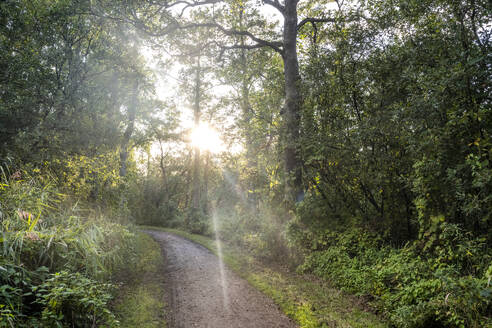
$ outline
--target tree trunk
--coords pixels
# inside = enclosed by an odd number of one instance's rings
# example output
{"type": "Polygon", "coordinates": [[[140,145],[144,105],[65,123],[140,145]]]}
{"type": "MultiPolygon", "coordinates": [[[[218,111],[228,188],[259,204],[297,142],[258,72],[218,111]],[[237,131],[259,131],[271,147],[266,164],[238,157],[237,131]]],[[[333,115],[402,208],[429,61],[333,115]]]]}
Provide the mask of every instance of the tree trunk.
{"type": "Polygon", "coordinates": [[[210,164],[210,152],[206,150],[205,164],[204,168],[203,185],[203,193],[202,197],[203,211],[206,215],[207,214],[209,213],[208,200],[208,188],[210,164]]]}
{"type": "Polygon", "coordinates": [[[289,201],[297,201],[301,199],[303,195],[301,162],[298,149],[299,145],[301,109],[301,98],[299,90],[300,86],[300,78],[296,43],[297,45],[297,0],[285,0],[284,20],[283,41],[284,48],[283,53],[285,88],[285,106],[283,111],[284,121],[284,140],[285,144],[284,155],[286,178],[286,195],[289,201]]]}
{"type": "Polygon", "coordinates": [[[127,109],[128,113],[128,124],[123,136],[120,153],[120,166],[119,173],[120,177],[126,176],[127,170],[128,148],[131,137],[133,133],[137,107],[137,99],[138,85],[138,81],[135,79],[134,83],[133,94],[127,109]]]}
{"type": "Polygon", "coordinates": [[[162,202],[167,206],[169,202],[169,195],[170,197],[166,168],[164,164],[164,154],[161,141],[159,141],[160,147],[160,166],[162,177],[162,181],[163,187],[162,189],[163,193],[161,201],[162,202]]]}
{"type": "MultiPolygon", "coordinates": [[[[194,161],[193,170],[192,193],[192,207],[196,210],[200,208],[200,150],[198,146],[194,146],[194,161]]],[[[200,75],[201,71],[200,64],[200,59],[198,56],[197,60],[196,73],[194,93],[194,101],[193,105],[194,109],[194,127],[197,128],[200,122],[200,95],[201,79],[200,75]]]]}
{"type": "MultiPolygon", "coordinates": [[[[257,151],[255,148],[253,133],[248,129],[244,129],[245,131],[244,135],[245,139],[247,164],[247,177],[245,189],[247,190],[247,199],[252,209],[256,211],[258,207],[258,203],[256,193],[254,192],[255,186],[255,181],[258,163],[257,160],[257,151]]],[[[240,101],[244,126],[246,127],[251,125],[253,117],[249,96],[249,87],[250,81],[248,73],[248,59],[246,53],[245,44],[245,36],[241,36],[240,39],[241,50],[240,57],[240,64],[242,77],[241,82],[241,97],[240,101]]],[[[244,30],[244,19],[243,15],[244,11],[244,7],[241,5],[239,18],[240,30],[244,30]]]]}

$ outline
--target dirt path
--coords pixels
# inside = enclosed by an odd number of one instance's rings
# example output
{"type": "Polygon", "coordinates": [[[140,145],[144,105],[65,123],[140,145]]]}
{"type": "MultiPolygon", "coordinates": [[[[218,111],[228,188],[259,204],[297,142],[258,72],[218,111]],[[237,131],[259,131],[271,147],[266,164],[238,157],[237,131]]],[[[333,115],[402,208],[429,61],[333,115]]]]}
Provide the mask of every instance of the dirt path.
{"type": "Polygon", "coordinates": [[[220,328],[289,328],[297,326],[284,315],[272,301],[258,291],[253,288],[245,281],[226,268],[220,265],[219,259],[207,249],[186,239],[166,232],[156,231],[145,231],[160,243],[164,253],[166,265],[165,270],[169,309],[168,328],[189,328],[193,327],[220,328]]]}

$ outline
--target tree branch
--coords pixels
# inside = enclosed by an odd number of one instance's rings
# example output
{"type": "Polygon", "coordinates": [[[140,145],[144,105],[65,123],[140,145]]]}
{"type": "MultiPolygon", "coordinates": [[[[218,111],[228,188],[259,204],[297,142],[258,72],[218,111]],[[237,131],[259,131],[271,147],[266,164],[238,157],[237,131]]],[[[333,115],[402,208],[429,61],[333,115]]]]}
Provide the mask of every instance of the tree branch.
{"type": "Polygon", "coordinates": [[[182,9],[178,17],[182,17],[184,13],[186,10],[187,9],[203,5],[208,4],[215,4],[223,0],[207,0],[205,1],[194,1],[190,3],[191,2],[182,1],[178,1],[185,5],[182,9]]]}
{"type": "Polygon", "coordinates": [[[283,5],[282,6],[278,0],[263,0],[264,3],[273,7],[279,11],[284,16],[285,8],[283,5]]]}
{"type": "Polygon", "coordinates": [[[234,44],[235,45],[227,46],[219,46],[221,50],[218,58],[221,60],[225,51],[236,49],[245,49],[249,50],[263,48],[268,46],[257,44],[248,45],[234,44]]]}
{"type": "Polygon", "coordinates": [[[223,0],[213,0],[193,1],[179,0],[171,3],[165,3],[163,6],[164,8],[169,9],[179,5],[183,5],[186,7],[194,7],[209,4],[214,4],[219,2],[223,0]]]}
{"type": "Polygon", "coordinates": [[[178,26],[177,29],[187,29],[203,27],[217,28],[219,30],[224,34],[230,36],[245,36],[256,43],[256,45],[247,46],[245,47],[249,47],[254,46],[251,48],[244,48],[247,49],[257,48],[264,47],[269,47],[278,53],[283,54],[283,48],[282,50],[283,43],[279,41],[270,41],[259,38],[254,35],[250,32],[246,31],[241,31],[233,29],[228,29],[214,22],[210,23],[200,23],[190,24],[182,26],[178,26]]]}
{"type": "Polygon", "coordinates": [[[316,23],[335,22],[335,19],[331,18],[304,18],[297,26],[297,31],[299,31],[305,24],[310,23],[314,25],[316,23]]]}
{"type": "MultiPolygon", "coordinates": [[[[119,13],[121,17],[112,17],[98,12],[91,7],[91,13],[98,17],[107,18],[118,21],[128,23],[134,26],[145,33],[150,36],[157,37],[163,36],[171,33],[177,30],[184,30],[203,27],[216,28],[224,34],[230,36],[244,36],[255,42],[255,45],[248,46],[244,49],[250,49],[264,47],[269,47],[275,51],[283,55],[283,43],[279,41],[270,41],[262,39],[247,31],[243,31],[232,29],[228,29],[215,22],[203,23],[193,23],[182,26],[176,18],[169,15],[168,19],[171,21],[168,25],[162,28],[155,26],[148,26],[146,22],[139,18],[136,13],[130,14],[131,18],[125,18],[125,13],[119,13]]],[[[196,1],[178,0],[172,3],[159,6],[159,12],[163,9],[169,9],[180,4],[184,6],[181,11],[180,17],[187,8],[208,4],[214,4],[219,2],[222,0],[208,0],[196,1]]],[[[279,2],[279,0],[264,0],[266,4],[270,4],[282,12],[284,7],[279,2]]]]}

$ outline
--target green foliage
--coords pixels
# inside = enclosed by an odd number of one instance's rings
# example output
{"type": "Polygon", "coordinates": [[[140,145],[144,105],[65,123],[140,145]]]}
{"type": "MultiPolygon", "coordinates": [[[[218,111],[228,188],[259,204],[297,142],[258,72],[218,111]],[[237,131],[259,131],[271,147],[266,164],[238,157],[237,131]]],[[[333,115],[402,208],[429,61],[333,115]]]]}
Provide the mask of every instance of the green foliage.
{"type": "Polygon", "coordinates": [[[40,305],[42,309],[41,320],[42,325],[53,327],[64,327],[69,325],[76,327],[85,327],[97,325],[99,327],[113,327],[118,324],[113,315],[108,308],[108,303],[112,297],[111,290],[112,286],[108,284],[103,284],[83,276],[79,273],[71,273],[67,271],[61,271],[52,275],[41,284],[32,288],[33,293],[36,295],[36,303],[40,305]]]}
{"type": "Polygon", "coordinates": [[[1,243],[0,256],[0,307],[2,319],[0,326],[11,327],[63,327],[67,326],[86,327],[94,324],[111,327],[117,324],[107,305],[113,294],[112,288],[106,281],[123,265],[131,258],[131,246],[134,236],[126,227],[108,221],[94,211],[70,202],[68,197],[60,193],[55,179],[48,174],[38,177],[22,170],[10,173],[8,169],[3,169],[0,181],[1,243]]]}
{"type": "Polygon", "coordinates": [[[113,308],[122,328],[128,328],[139,327],[150,328],[165,327],[164,290],[165,277],[162,273],[163,258],[159,244],[146,234],[142,232],[137,232],[137,237],[133,246],[135,254],[132,258],[132,262],[117,274],[122,278],[123,282],[120,286],[116,299],[112,307],[113,308]]]}
{"type": "Polygon", "coordinates": [[[488,322],[492,304],[492,289],[485,276],[492,258],[492,254],[487,250],[483,241],[475,239],[455,225],[442,222],[439,227],[443,232],[439,243],[435,244],[433,249],[419,248],[418,243],[398,249],[378,245],[370,235],[361,231],[351,231],[335,233],[328,232],[323,240],[323,249],[314,247],[315,251],[308,256],[301,270],[309,270],[318,275],[327,279],[347,291],[372,299],[374,304],[398,327],[426,327],[430,325],[440,325],[448,327],[481,327],[482,322],[488,322]]]}
{"type": "Polygon", "coordinates": [[[186,177],[183,173],[188,170],[186,159],[180,156],[172,157],[161,154],[156,158],[150,158],[151,154],[147,152],[147,174],[136,174],[135,178],[128,186],[128,207],[134,223],[161,226],[175,227],[183,224],[183,219],[187,210],[186,206],[188,187],[186,177]]]}
{"type": "Polygon", "coordinates": [[[65,192],[79,199],[88,200],[103,203],[107,205],[115,205],[119,199],[118,194],[121,190],[122,180],[118,173],[119,166],[118,155],[115,151],[110,152],[101,153],[96,156],[87,156],[81,155],[52,160],[51,162],[46,162],[43,171],[57,172],[58,184],[62,186],[65,192]]]}
{"type": "Polygon", "coordinates": [[[204,213],[202,209],[198,208],[190,207],[185,214],[185,216],[183,224],[183,228],[187,231],[192,232],[190,233],[205,235],[210,233],[210,226],[209,217],[204,213]]]}
{"type": "MultiPolygon", "coordinates": [[[[126,129],[137,122],[146,125],[158,125],[157,113],[164,105],[155,99],[151,73],[146,70],[144,61],[139,52],[139,40],[131,29],[116,20],[107,19],[104,14],[95,15],[90,3],[86,1],[29,1],[21,0],[3,2],[0,7],[0,68],[5,74],[0,81],[2,92],[0,99],[0,157],[9,156],[23,163],[39,164],[48,161],[79,157],[80,160],[94,164],[93,171],[100,173],[103,163],[100,154],[115,151],[120,147],[127,148],[129,142],[143,144],[148,132],[126,129]],[[138,110],[132,119],[126,108],[137,99],[138,110]],[[136,79],[139,83],[137,92],[133,91],[136,79]],[[133,132],[126,136],[126,130],[133,132]]],[[[94,188],[98,188],[101,181],[96,179],[94,188]]],[[[118,165],[118,160],[104,163],[118,165]]],[[[87,180],[92,179],[94,174],[88,174],[87,180]]],[[[108,4],[108,10],[114,9],[115,2],[112,7],[108,4]]],[[[67,178],[78,178],[76,174],[67,178]]]]}
{"type": "MultiPolygon", "coordinates": [[[[50,310],[53,325],[66,319],[72,307],[80,306],[89,312],[96,290],[80,290],[89,281],[102,282],[131,257],[133,235],[126,227],[102,219],[101,210],[114,220],[174,227],[211,235],[212,217],[218,221],[217,235],[265,261],[281,260],[292,264],[307,256],[304,267],[352,292],[370,298],[396,326],[478,326],[481,321],[490,324],[490,298],[492,227],[492,147],[490,1],[425,0],[359,1],[355,10],[351,1],[337,1],[338,9],[327,12],[313,0],[298,6],[300,17],[330,17],[330,24],[311,22],[297,29],[302,110],[297,113],[301,124],[287,131],[284,93],[282,56],[257,48],[247,35],[228,35],[223,38],[246,49],[223,49],[221,64],[203,57],[202,87],[191,93],[193,80],[184,78],[189,101],[203,95],[204,115],[222,125],[235,119],[235,126],[226,133],[233,140],[242,139],[246,150],[240,155],[224,155],[198,165],[200,178],[192,177],[192,156],[173,143],[184,139],[175,134],[179,115],[170,107],[166,121],[157,114],[163,104],[153,98],[152,74],[145,69],[136,33],[122,23],[127,17],[106,18],[145,11],[140,17],[150,33],[160,35],[168,14],[155,2],[33,1],[1,1],[0,7],[0,158],[13,158],[12,167],[22,164],[26,171],[3,169],[0,176],[1,268],[0,312],[5,326],[37,324],[43,320],[41,305],[50,310]],[[302,165],[304,197],[293,209],[284,198],[287,178],[281,165],[286,146],[295,147],[302,165]],[[211,71],[216,70],[216,78],[232,86],[229,96],[216,102],[204,92],[212,84],[211,71]],[[130,149],[144,145],[148,147],[154,138],[160,142],[161,156],[149,154],[138,169],[130,149]],[[191,185],[200,186],[200,209],[192,209],[191,185]],[[301,134],[297,145],[286,144],[286,136],[297,131],[301,134]],[[31,286],[48,285],[44,295],[31,294],[31,286]],[[63,297],[55,285],[62,284],[71,292],[63,297]],[[57,308],[47,299],[57,299],[68,308],[57,308]],[[129,163],[124,178],[118,173],[123,163],[129,163]],[[166,153],[161,143],[170,145],[166,153]]],[[[274,25],[260,17],[252,2],[232,2],[213,10],[214,18],[226,27],[249,32],[268,41],[277,39],[274,25]]],[[[202,26],[194,36],[193,48],[209,39],[201,55],[217,52],[215,33],[202,26]]],[[[291,311],[307,327],[313,322],[308,304],[291,311]]],[[[166,41],[182,45],[191,32],[179,30],[166,41]]],[[[190,17],[206,20],[209,9],[192,13],[190,17]]],[[[104,317],[105,293],[96,310],[104,317]]],[[[183,72],[187,78],[197,67],[183,72]]],[[[164,40],[152,39],[153,46],[164,40]]]]}
{"type": "Polygon", "coordinates": [[[276,262],[291,265],[291,261],[295,261],[295,253],[293,249],[289,248],[281,219],[287,214],[281,209],[276,210],[262,206],[256,211],[252,211],[243,204],[239,204],[233,209],[237,212],[233,214],[228,214],[224,209],[218,210],[216,214],[217,226],[217,235],[222,239],[233,245],[237,246],[246,250],[253,256],[258,259],[267,262],[276,262]]]}
{"type": "Polygon", "coordinates": [[[297,206],[296,218],[290,220],[287,229],[294,244],[301,246],[307,258],[303,267],[347,290],[370,299],[398,327],[444,326],[449,327],[478,327],[491,325],[490,283],[487,274],[491,259],[491,168],[489,88],[490,84],[490,14],[490,4],[485,1],[399,1],[395,2],[369,1],[360,3],[371,19],[361,18],[348,7],[340,8],[335,24],[319,29],[304,29],[305,37],[318,36],[319,40],[303,44],[301,50],[305,56],[302,62],[304,96],[303,125],[301,146],[305,167],[306,198],[297,206]]]}
{"type": "MultiPolygon", "coordinates": [[[[490,83],[490,35],[485,32],[490,21],[490,5],[484,1],[464,2],[448,1],[402,2],[369,1],[361,4],[372,20],[355,19],[349,6],[339,11],[337,24],[328,25],[318,32],[319,40],[301,48],[306,58],[302,61],[304,96],[303,125],[301,146],[305,167],[305,185],[312,203],[304,217],[315,217],[316,224],[337,222],[369,226],[371,230],[377,231],[389,241],[400,246],[417,237],[420,226],[426,226],[432,216],[444,215],[450,223],[459,223],[467,230],[481,236],[491,236],[489,217],[492,210],[490,199],[490,128],[491,120],[487,94],[490,83]]],[[[310,37],[314,30],[305,29],[306,36],[310,37]]]]}

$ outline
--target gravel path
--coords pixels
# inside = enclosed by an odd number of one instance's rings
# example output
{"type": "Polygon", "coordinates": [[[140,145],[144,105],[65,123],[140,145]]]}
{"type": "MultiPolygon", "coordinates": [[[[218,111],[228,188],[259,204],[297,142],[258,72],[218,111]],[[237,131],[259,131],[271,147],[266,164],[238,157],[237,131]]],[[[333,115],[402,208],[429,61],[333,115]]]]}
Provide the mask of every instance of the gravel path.
{"type": "Polygon", "coordinates": [[[166,232],[145,230],[161,245],[164,255],[168,307],[168,328],[190,328],[194,327],[219,328],[293,328],[297,326],[280,311],[273,301],[252,287],[244,280],[222,266],[217,256],[202,246],[175,235],[166,232]]]}

